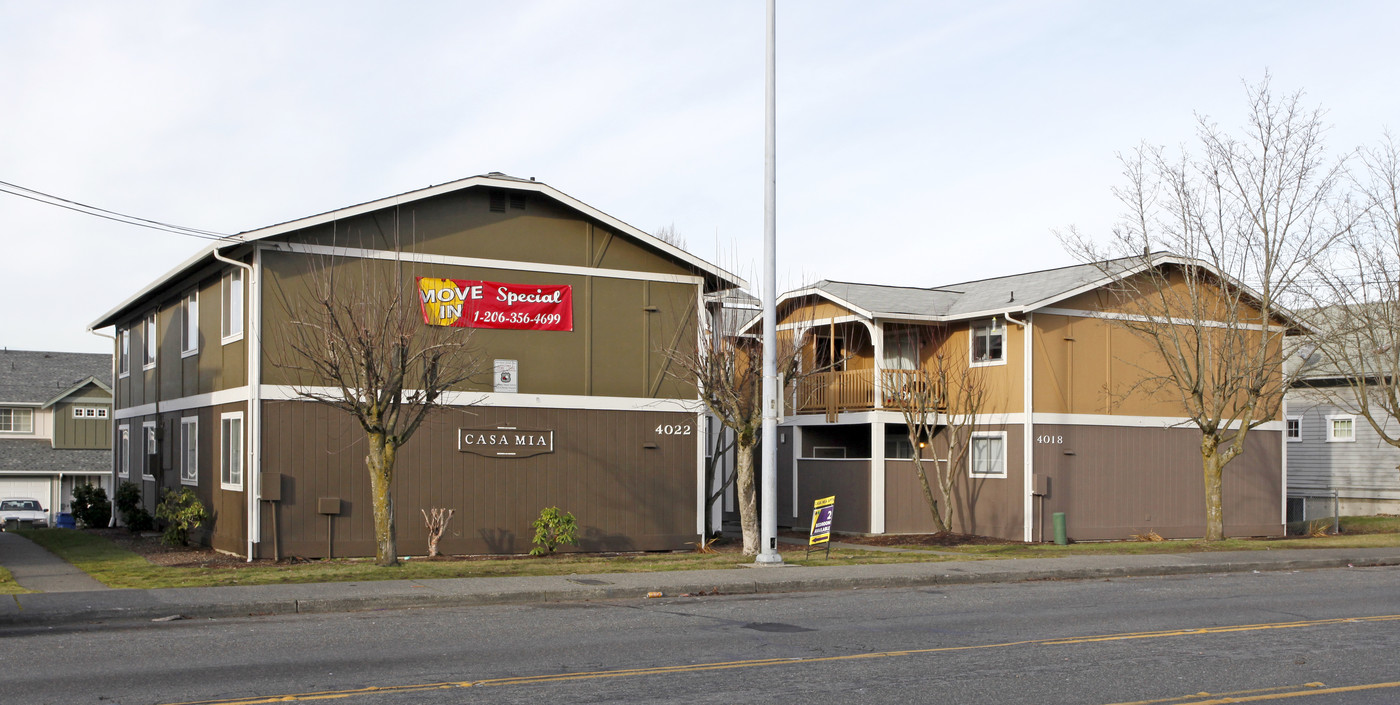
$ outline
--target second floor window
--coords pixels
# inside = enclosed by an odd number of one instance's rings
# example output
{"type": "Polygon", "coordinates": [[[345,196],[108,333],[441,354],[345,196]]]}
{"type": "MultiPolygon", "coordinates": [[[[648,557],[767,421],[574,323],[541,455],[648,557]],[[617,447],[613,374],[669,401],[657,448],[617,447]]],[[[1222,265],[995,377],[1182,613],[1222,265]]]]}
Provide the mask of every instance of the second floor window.
{"type": "Polygon", "coordinates": [[[224,341],[229,342],[242,337],[244,324],[244,271],[236,267],[223,278],[221,307],[222,313],[221,336],[224,341]]]}
{"type": "Polygon", "coordinates": [[[0,408],[0,432],[23,433],[33,433],[33,410],[26,408],[0,408]]]}
{"type": "Polygon", "coordinates": [[[1328,432],[1327,442],[1355,442],[1355,416],[1345,415],[1347,416],[1327,416],[1328,432]]]}
{"type": "Polygon", "coordinates": [[[971,330],[971,363],[975,365],[996,364],[1005,362],[1004,346],[1005,328],[995,319],[988,324],[982,325],[974,325],[971,330]]]}
{"type": "Polygon", "coordinates": [[[125,376],[129,374],[130,366],[130,333],[129,329],[122,328],[117,333],[117,344],[118,372],[119,376],[125,376]]]}
{"type": "Polygon", "coordinates": [[[190,292],[183,300],[181,307],[181,327],[182,353],[187,355],[197,353],[199,345],[198,295],[198,291],[190,292]]]}
{"type": "Polygon", "coordinates": [[[157,335],[157,322],[156,313],[154,311],[146,317],[144,327],[144,339],[143,343],[145,351],[144,356],[145,356],[143,369],[151,369],[156,365],[158,344],[157,335]]]}

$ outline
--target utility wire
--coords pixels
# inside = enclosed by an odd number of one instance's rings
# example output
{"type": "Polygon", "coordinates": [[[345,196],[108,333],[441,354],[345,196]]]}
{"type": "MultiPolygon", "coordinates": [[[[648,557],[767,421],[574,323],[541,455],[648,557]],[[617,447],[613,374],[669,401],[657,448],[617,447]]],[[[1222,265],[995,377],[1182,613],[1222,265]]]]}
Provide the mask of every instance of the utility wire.
{"type": "Polygon", "coordinates": [[[226,234],[193,228],[132,216],[66,199],[5,181],[0,181],[0,191],[38,202],[117,222],[185,236],[208,240],[222,240],[232,236],[226,234]]]}

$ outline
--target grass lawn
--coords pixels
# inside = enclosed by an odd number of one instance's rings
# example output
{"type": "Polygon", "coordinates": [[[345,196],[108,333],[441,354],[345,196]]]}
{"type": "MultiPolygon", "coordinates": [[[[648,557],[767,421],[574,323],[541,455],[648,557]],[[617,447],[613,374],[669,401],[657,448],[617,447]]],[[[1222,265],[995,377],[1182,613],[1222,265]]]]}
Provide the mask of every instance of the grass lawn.
{"type": "MultiPolygon", "coordinates": [[[[337,559],[278,564],[267,561],[211,564],[207,566],[159,566],[101,536],[79,531],[59,529],[34,529],[21,533],[112,588],[194,587],[403,579],[414,580],[441,578],[526,576],[738,568],[753,561],[737,553],[562,554],[543,558],[507,558],[427,560],[414,558],[392,568],[377,567],[371,559],[337,559]]],[[[860,550],[833,550],[829,559],[815,554],[805,561],[803,548],[784,551],[784,561],[796,565],[843,565],[927,561],[931,557],[923,554],[880,553],[860,550]]]]}
{"type": "MultiPolygon", "coordinates": [[[[268,561],[244,562],[225,559],[202,565],[160,566],[104,537],[82,531],[55,529],[38,529],[19,532],[112,588],[193,587],[401,579],[416,580],[439,578],[525,576],[738,568],[753,561],[736,552],[701,554],[690,552],[622,554],[563,554],[542,558],[411,559],[394,568],[376,567],[371,559],[331,559],[278,564],[268,561]]],[[[1306,548],[1400,547],[1400,517],[1343,517],[1341,535],[1316,538],[1294,537],[1279,539],[1233,539],[1210,543],[1199,541],[1131,541],[1076,543],[1064,547],[1052,544],[1023,544],[946,546],[903,546],[921,552],[901,553],[834,547],[829,558],[815,553],[808,559],[802,546],[782,545],[783,561],[792,565],[820,566],[986,559],[1042,558],[1076,555],[1119,555],[1306,548]]],[[[7,573],[0,569],[0,594],[24,592],[7,573]]]]}

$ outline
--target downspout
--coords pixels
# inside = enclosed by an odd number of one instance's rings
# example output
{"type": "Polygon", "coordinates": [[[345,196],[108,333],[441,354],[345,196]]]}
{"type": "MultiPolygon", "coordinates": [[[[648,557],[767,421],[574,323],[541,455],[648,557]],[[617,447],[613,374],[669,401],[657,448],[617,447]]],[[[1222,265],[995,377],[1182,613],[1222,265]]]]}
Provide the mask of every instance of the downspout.
{"type": "MultiPolygon", "coordinates": [[[[261,382],[259,332],[260,310],[257,284],[258,280],[258,268],[222,255],[217,248],[211,251],[216,260],[244,269],[246,276],[247,296],[245,300],[247,321],[244,332],[248,397],[247,407],[248,422],[246,431],[247,441],[245,445],[248,460],[244,477],[247,507],[247,562],[254,561],[254,548],[260,538],[260,488],[258,483],[260,475],[260,431],[261,421],[260,386],[261,382]]],[[[255,263],[260,263],[260,252],[254,249],[255,263]]]]}
{"type": "Polygon", "coordinates": [[[1026,313],[1024,322],[1013,318],[1009,312],[1001,314],[1004,319],[1021,327],[1023,334],[1023,432],[1022,450],[1023,458],[1023,523],[1024,541],[1029,542],[1033,540],[1034,514],[1033,411],[1033,377],[1032,314],[1026,313]]]}
{"type": "MultiPolygon", "coordinates": [[[[113,397],[112,410],[109,415],[111,422],[112,436],[111,440],[113,448],[117,447],[115,440],[118,427],[116,420],[116,370],[118,350],[112,355],[111,370],[109,379],[113,384],[113,397]]],[[[117,488],[117,471],[118,461],[114,456],[111,468],[113,498],[114,500],[117,488]]],[[[115,336],[102,333],[89,328],[88,332],[99,337],[107,338],[113,341],[113,349],[115,352],[115,336]]],[[[109,520],[109,528],[114,528],[116,524],[116,512],[112,511],[109,520]]]]}

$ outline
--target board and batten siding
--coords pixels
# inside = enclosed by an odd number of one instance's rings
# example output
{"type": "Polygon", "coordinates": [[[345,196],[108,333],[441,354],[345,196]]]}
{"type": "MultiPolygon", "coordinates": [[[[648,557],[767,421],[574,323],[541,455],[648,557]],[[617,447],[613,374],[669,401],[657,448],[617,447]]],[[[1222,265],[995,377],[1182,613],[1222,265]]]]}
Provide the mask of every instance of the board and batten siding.
{"type": "MultiPolygon", "coordinates": [[[[1301,440],[1287,444],[1288,472],[1288,492],[1290,496],[1330,496],[1335,489],[1341,497],[1391,500],[1400,501],[1400,450],[1386,443],[1362,416],[1355,415],[1355,440],[1351,442],[1327,442],[1327,416],[1352,414],[1325,399],[1322,393],[1314,390],[1290,390],[1288,398],[1288,416],[1300,420],[1301,440]]],[[[1400,434],[1400,429],[1393,418],[1385,424],[1389,433],[1400,434]]]]}

